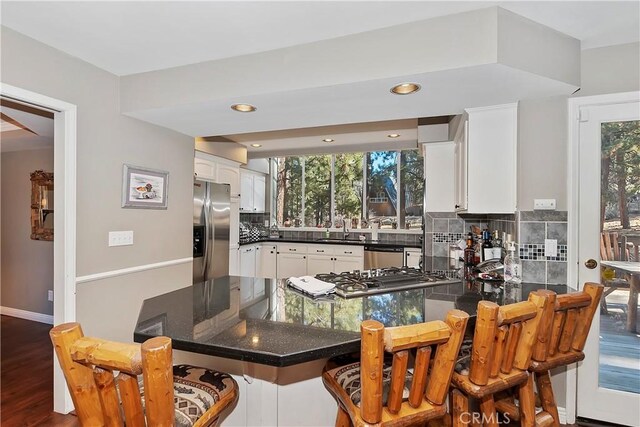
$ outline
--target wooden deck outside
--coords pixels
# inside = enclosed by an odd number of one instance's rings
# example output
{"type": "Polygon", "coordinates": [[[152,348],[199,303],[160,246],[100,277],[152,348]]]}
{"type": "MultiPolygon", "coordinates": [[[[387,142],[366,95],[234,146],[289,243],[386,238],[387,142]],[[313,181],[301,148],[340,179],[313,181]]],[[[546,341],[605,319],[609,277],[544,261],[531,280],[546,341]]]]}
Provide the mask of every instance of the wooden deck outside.
{"type": "MultiPolygon", "coordinates": [[[[607,297],[608,315],[601,315],[600,322],[600,356],[599,379],[600,387],[631,392],[640,393],[640,333],[631,333],[625,330],[627,311],[628,290],[617,290],[607,297]]],[[[640,330],[640,321],[636,330],[640,330]]]]}

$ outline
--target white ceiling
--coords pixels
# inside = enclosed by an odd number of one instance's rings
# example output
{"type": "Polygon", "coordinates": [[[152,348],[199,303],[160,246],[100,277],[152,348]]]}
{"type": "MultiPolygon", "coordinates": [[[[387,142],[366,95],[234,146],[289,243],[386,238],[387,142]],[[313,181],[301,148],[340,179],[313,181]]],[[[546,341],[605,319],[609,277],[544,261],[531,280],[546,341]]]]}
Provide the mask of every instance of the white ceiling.
{"type": "Polygon", "coordinates": [[[224,1],[196,2],[63,2],[55,1],[33,2],[1,1],[1,24],[118,75],[125,75],[270,50],[353,34],[390,26],[497,5],[581,40],[583,48],[589,48],[638,41],[640,37],[640,3],[636,1],[545,1],[539,2],[433,1],[328,2],[316,1],[282,2],[224,1]]]}
{"type": "Polygon", "coordinates": [[[2,120],[2,131],[0,135],[0,150],[2,153],[14,151],[29,150],[48,148],[53,148],[54,122],[52,118],[43,116],[48,114],[46,112],[41,115],[8,107],[4,105],[0,107],[0,112],[11,120],[11,122],[2,120]],[[6,123],[11,124],[12,121],[20,126],[5,126],[6,123]]]}

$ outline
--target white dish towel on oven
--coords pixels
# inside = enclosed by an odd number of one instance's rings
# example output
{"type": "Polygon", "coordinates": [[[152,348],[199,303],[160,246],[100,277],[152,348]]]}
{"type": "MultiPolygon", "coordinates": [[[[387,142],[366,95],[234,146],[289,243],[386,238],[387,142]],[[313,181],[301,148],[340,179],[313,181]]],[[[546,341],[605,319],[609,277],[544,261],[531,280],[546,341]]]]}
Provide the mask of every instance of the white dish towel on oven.
{"type": "Polygon", "coordinates": [[[330,283],[319,280],[312,276],[302,276],[300,277],[292,277],[288,279],[289,285],[305,293],[309,294],[313,296],[324,295],[335,291],[335,284],[330,283]]]}

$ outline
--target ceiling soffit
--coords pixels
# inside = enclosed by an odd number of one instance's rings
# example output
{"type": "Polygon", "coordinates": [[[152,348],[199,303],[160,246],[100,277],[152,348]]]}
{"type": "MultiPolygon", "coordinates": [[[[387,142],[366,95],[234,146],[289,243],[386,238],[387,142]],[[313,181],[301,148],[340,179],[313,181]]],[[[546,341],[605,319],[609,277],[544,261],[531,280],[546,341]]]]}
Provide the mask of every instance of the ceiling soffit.
{"type": "Polygon", "coordinates": [[[510,102],[525,98],[569,94],[579,87],[580,44],[577,40],[500,8],[492,7],[328,40],[261,53],[121,77],[121,111],[128,115],[193,136],[234,134],[293,128],[454,114],[460,113],[462,108],[510,102]],[[393,96],[388,91],[390,87],[408,79],[425,84],[424,89],[411,96],[393,96]],[[235,113],[228,106],[240,102],[252,103],[259,108],[255,113],[235,113]]]}

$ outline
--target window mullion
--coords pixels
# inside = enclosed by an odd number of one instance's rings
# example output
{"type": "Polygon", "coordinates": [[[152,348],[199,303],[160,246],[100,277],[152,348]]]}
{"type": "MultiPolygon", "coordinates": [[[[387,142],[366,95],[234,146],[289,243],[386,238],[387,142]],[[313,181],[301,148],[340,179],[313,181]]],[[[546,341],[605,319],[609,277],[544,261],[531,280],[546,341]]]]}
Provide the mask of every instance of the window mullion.
{"type": "Polygon", "coordinates": [[[396,219],[397,229],[402,229],[402,224],[400,224],[400,220],[401,216],[400,212],[402,207],[401,204],[402,197],[400,193],[402,189],[401,184],[401,151],[397,151],[396,162],[397,171],[396,190],[397,199],[396,201],[397,205],[396,210],[396,219]]]}
{"type": "Polygon", "coordinates": [[[330,192],[331,196],[330,201],[330,218],[331,226],[334,227],[335,225],[335,194],[336,190],[335,185],[335,167],[336,155],[332,153],[331,158],[331,173],[330,192]]]}
{"type": "Polygon", "coordinates": [[[301,193],[301,226],[303,227],[306,225],[305,220],[306,219],[305,212],[305,192],[306,172],[306,168],[305,170],[306,162],[306,158],[302,156],[301,161],[302,172],[301,193]]]}

